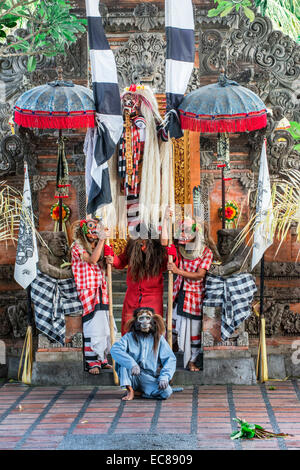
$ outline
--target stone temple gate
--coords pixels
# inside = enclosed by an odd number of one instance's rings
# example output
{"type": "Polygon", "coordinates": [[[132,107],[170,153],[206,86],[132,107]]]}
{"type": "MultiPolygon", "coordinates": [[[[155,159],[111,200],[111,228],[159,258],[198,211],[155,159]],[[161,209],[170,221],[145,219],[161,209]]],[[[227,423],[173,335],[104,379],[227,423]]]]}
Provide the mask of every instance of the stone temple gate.
{"type": "MultiPolygon", "coordinates": [[[[294,148],[295,142],[287,130],[275,130],[282,117],[300,122],[300,46],[272,26],[270,19],[257,14],[253,23],[241,14],[235,13],[222,18],[208,18],[207,13],[213,6],[213,0],[194,0],[196,51],[195,67],[190,81],[188,91],[216,81],[223,66],[227,75],[255,92],[272,112],[268,116],[268,128],[260,131],[231,135],[231,183],[225,199],[237,201],[241,209],[240,228],[244,225],[249,215],[248,194],[250,207],[254,200],[261,145],[266,135],[269,166],[272,180],[290,169],[300,170],[300,154],[294,148]]],[[[34,210],[39,231],[53,230],[53,222],[50,217],[50,207],[54,203],[57,133],[46,130],[42,131],[23,129],[16,135],[12,135],[8,123],[16,99],[26,90],[52,80],[57,76],[56,67],[62,65],[64,77],[86,86],[90,83],[87,43],[87,39],[84,35],[71,47],[67,56],[53,59],[40,57],[36,71],[30,74],[26,70],[26,61],[21,57],[0,57],[0,178],[21,190],[23,186],[23,160],[25,155],[29,165],[34,210]]],[[[101,3],[101,11],[107,36],[116,57],[120,89],[138,81],[148,85],[155,90],[162,114],[164,112],[165,62],[164,1],[148,1],[106,0],[101,3]]],[[[292,229],[275,259],[276,243],[266,252],[265,263],[266,286],[265,291],[265,310],[270,358],[274,360],[275,375],[299,375],[299,367],[290,360],[292,343],[300,334],[300,264],[296,259],[300,244],[296,242],[296,234],[292,229]]],[[[182,204],[192,202],[192,188],[200,183],[211,234],[215,238],[221,223],[218,212],[221,202],[221,183],[220,172],[216,167],[216,135],[186,132],[183,138],[175,142],[175,202],[182,204]]],[[[26,294],[13,280],[15,245],[0,246],[0,339],[5,342],[10,375],[14,374],[26,330],[26,294]]],[[[69,165],[71,187],[68,203],[72,221],[85,216],[84,160],[83,149],[84,131],[67,131],[66,149],[69,165]]],[[[259,323],[254,313],[245,326],[250,338],[250,349],[255,356],[259,323]]],[[[74,2],[74,14],[85,16],[84,0],[74,2]]],[[[114,298],[116,315],[120,314],[121,297],[114,298]]],[[[122,246],[123,240],[114,240],[116,250],[122,246]]],[[[23,29],[18,35],[27,35],[23,29]]],[[[259,275],[259,266],[254,274],[259,275]]],[[[35,350],[38,343],[35,336],[35,350]]]]}

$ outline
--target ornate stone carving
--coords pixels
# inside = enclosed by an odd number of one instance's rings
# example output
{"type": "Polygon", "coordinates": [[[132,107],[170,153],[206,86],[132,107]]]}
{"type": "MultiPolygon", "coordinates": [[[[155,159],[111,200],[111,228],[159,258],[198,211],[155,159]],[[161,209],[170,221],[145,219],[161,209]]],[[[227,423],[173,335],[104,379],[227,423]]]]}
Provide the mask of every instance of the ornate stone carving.
{"type": "Polygon", "coordinates": [[[159,11],[157,6],[153,4],[145,3],[141,3],[134,8],[133,15],[135,18],[135,25],[139,31],[144,31],[148,32],[149,30],[157,28],[158,24],[157,17],[159,11]]]}
{"type": "Polygon", "coordinates": [[[220,62],[221,59],[219,55],[220,48],[223,40],[223,36],[220,30],[214,29],[210,29],[204,31],[200,33],[199,50],[199,60],[201,64],[200,70],[200,74],[204,75],[205,72],[215,74],[219,73],[221,63],[220,62]]]}
{"type": "Polygon", "coordinates": [[[204,220],[208,222],[209,222],[210,218],[210,208],[209,195],[212,188],[214,184],[214,175],[210,173],[202,175],[201,176],[201,180],[200,184],[201,192],[201,200],[203,201],[204,209],[204,220]]]}
{"type": "MultiPolygon", "coordinates": [[[[278,262],[270,262],[265,264],[264,270],[265,278],[274,278],[278,279],[285,278],[295,278],[300,279],[300,263],[278,262]]],[[[256,266],[254,270],[254,274],[258,275],[260,272],[260,267],[256,266]]]]}
{"type": "MultiPolygon", "coordinates": [[[[300,335],[300,315],[290,310],[289,303],[280,303],[277,301],[266,301],[264,307],[264,313],[266,320],[266,336],[287,335],[300,335]]],[[[260,321],[258,316],[253,313],[246,321],[246,329],[250,335],[255,335],[256,337],[259,333],[259,327],[260,321]]]]}
{"type": "Polygon", "coordinates": [[[12,305],[7,308],[7,314],[12,327],[13,334],[14,338],[25,337],[26,333],[28,321],[27,320],[27,302],[19,302],[15,305],[12,305]]]}
{"type": "Polygon", "coordinates": [[[206,137],[204,137],[200,135],[200,162],[201,168],[202,170],[207,169],[210,167],[215,157],[216,156],[214,156],[217,150],[216,147],[216,141],[206,137]]]}
{"type": "Polygon", "coordinates": [[[0,265],[0,283],[1,281],[2,280],[9,281],[13,279],[14,271],[14,266],[12,265],[0,265]]]}
{"type": "Polygon", "coordinates": [[[0,175],[14,174],[20,172],[20,162],[23,168],[23,158],[22,160],[23,147],[21,139],[16,135],[7,135],[1,140],[0,167],[0,175]]]}
{"type": "MultiPolygon", "coordinates": [[[[267,151],[270,174],[278,176],[281,171],[292,169],[300,169],[300,153],[294,149],[296,142],[288,131],[284,130],[278,130],[266,134],[267,138],[267,151]]],[[[248,143],[250,150],[249,155],[251,162],[251,167],[253,171],[257,172],[259,168],[261,150],[265,134],[263,130],[248,133],[249,137],[248,143]]]]}
{"type": "Polygon", "coordinates": [[[255,20],[251,22],[243,15],[236,15],[235,24],[230,28],[230,19],[224,18],[225,29],[216,28],[213,21],[209,22],[210,29],[204,24],[199,43],[200,75],[214,75],[218,74],[221,66],[226,64],[226,72],[229,77],[245,84],[260,96],[269,107],[280,106],[288,119],[296,121],[299,114],[299,92],[296,85],[300,74],[300,46],[290,38],[279,31],[273,31],[271,20],[267,17],[263,17],[256,12],[255,20]]]}
{"type": "Polygon", "coordinates": [[[115,55],[119,78],[119,82],[121,89],[132,83],[142,82],[148,85],[157,92],[165,89],[164,88],[165,54],[165,42],[162,34],[156,33],[134,33],[130,38],[126,44],[118,49],[115,55]]]}
{"type": "Polygon", "coordinates": [[[249,346],[249,336],[248,332],[244,331],[240,333],[237,339],[237,346],[249,346]]]}
{"type": "Polygon", "coordinates": [[[213,347],[214,345],[214,339],[211,333],[207,331],[203,332],[202,333],[202,347],[213,347]]]}

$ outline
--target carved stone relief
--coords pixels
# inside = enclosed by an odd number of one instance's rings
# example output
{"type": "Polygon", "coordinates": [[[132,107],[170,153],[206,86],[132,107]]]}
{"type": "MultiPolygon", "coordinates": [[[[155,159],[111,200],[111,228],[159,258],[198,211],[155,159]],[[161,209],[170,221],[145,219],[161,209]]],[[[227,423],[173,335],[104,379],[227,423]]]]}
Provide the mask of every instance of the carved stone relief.
{"type": "MultiPolygon", "coordinates": [[[[280,303],[273,301],[265,302],[264,313],[266,320],[266,336],[291,335],[299,335],[300,331],[300,315],[290,310],[289,303],[280,303]]],[[[253,314],[246,321],[246,329],[251,336],[257,336],[259,333],[259,327],[260,321],[258,315],[253,314]]]]}
{"type": "Polygon", "coordinates": [[[119,84],[121,89],[132,83],[137,83],[141,82],[148,85],[157,92],[164,90],[165,70],[165,42],[161,33],[133,33],[130,37],[127,43],[118,49],[115,55],[119,78],[119,84]]]}

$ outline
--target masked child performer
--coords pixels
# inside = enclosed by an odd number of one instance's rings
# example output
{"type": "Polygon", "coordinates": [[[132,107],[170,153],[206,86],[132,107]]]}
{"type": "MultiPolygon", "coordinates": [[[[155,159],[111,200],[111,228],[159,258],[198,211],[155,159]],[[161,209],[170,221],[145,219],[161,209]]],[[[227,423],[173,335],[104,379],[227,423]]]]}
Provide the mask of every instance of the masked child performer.
{"type": "Polygon", "coordinates": [[[121,387],[126,387],[127,391],[126,395],[121,399],[126,400],[133,400],[135,395],[140,394],[145,398],[162,399],[166,399],[171,395],[173,391],[169,384],[176,370],[176,358],[165,338],[164,339],[165,328],[163,320],[151,307],[143,307],[136,309],[133,313],[133,318],[129,321],[127,326],[128,332],[122,337],[120,341],[114,343],[111,349],[111,354],[116,363],[116,370],[119,376],[121,387]]]}
{"type": "Polygon", "coordinates": [[[215,253],[217,258],[217,250],[213,241],[209,236],[207,227],[196,223],[192,218],[186,218],[180,225],[178,233],[178,246],[176,256],[176,260],[168,264],[168,270],[170,270],[178,277],[174,280],[173,301],[173,340],[177,338],[178,346],[179,350],[184,352],[184,367],[188,367],[189,371],[200,371],[196,364],[196,360],[201,348],[202,310],[205,288],[205,276],[211,265],[215,253]]]}
{"type": "Polygon", "coordinates": [[[106,237],[108,236],[108,229],[104,229],[100,227],[98,220],[94,219],[89,219],[85,220],[81,220],[75,234],[76,238],[71,247],[72,261],[72,269],[79,297],[83,307],[83,314],[82,318],[83,324],[84,348],[85,362],[89,373],[98,375],[101,369],[111,368],[107,360],[107,354],[110,349],[110,339],[108,295],[106,281],[104,272],[99,263],[106,237]]]}

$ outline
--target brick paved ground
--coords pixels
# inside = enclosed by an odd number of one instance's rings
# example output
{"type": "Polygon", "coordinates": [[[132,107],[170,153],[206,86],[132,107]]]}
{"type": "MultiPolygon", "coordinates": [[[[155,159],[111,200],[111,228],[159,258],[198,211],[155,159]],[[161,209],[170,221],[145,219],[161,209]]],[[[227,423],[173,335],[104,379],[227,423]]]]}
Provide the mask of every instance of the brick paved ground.
{"type": "Polygon", "coordinates": [[[121,449],[230,449],[234,450],[257,449],[287,450],[300,449],[300,381],[294,380],[251,386],[195,386],[185,387],[183,392],[176,393],[168,401],[159,401],[140,399],[125,403],[119,400],[122,392],[119,388],[87,387],[31,387],[18,383],[5,383],[0,386],[0,449],[121,449]],[[232,418],[237,416],[262,425],[271,431],[293,433],[293,437],[286,439],[278,438],[267,440],[231,441],[229,435],[236,427],[232,418]],[[276,388],[270,391],[271,386],[276,388]]]}

